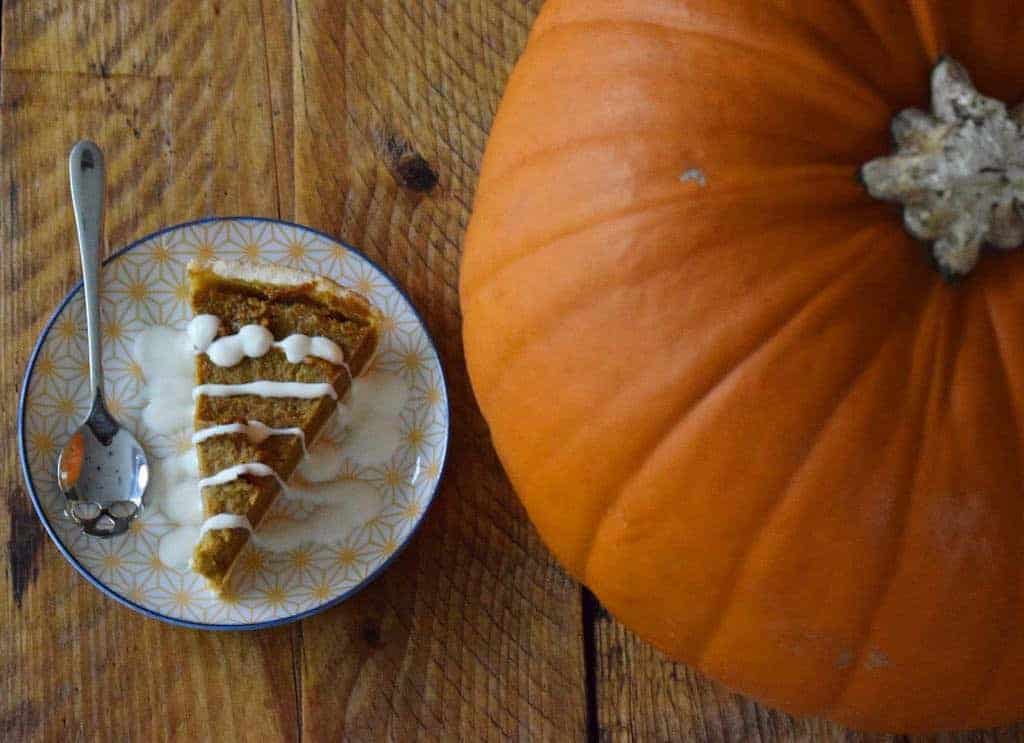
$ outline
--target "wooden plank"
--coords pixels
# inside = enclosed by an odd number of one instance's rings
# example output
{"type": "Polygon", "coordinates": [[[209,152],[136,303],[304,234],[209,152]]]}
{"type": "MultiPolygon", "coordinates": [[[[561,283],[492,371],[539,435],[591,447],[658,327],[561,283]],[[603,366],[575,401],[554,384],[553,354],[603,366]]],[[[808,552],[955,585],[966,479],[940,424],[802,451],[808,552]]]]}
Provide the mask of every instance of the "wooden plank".
{"type": "Polygon", "coordinates": [[[312,740],[509,740],[581,740],[585,735],[584,675],[579,593],[543,549],[505,481],[470,393],[462,355],[456,286],[460,246],[488,128],[510,67],[522,46],[538,2],[468,0],[456,3],[355,0],[340,5],[324,0],[297,2],[294,29],[296,219],[348,240],[380,262],[407,289],[437,341],[447,371],[453,418],[452,450],[445,485],[414,544],[379,581],[353,601],[303,625],[302,640],[302,732],[312,740]]]}
{"type": "Polygon", "coordinates": [[[5,446],[0,457],[0,548],[3,552],[0,593],[0,740],[68,740],[244,739],[257,730],[269,741],[297,738],[298,724],[293,658],[295,631],[289,628],[256,634],[218,634],[179,630],[125,610],[85,584],[49,544],[33,514],[23,486],[16,453],[14,396],[31,347],[46,317],[79,274],[67,183],[66,156],[72,142],[85,135],[96,139],[106,150],[108,162],[108,242],[113,248],[167,223],[214,212],[275,214],[279,197],[274,172],[292,173],[287,149],[274,149],[271,122],[273,107],[291,107],[287,95],[275,97],[267,83],[267,56],[286,43],[260,22],[260,3],[169,2],[127,3],[111,0],[87,4],[44,0],[3,3],[2,92],[0,111],[0,217],[3,245],[0,251],[0,383],[8,396],[0,411],[5,446]]]}
{"type": "Polygon", "coordinates": [[[858,733],[826,720],[797,718],[764,707],[741,695],[732,692],[686,665],[674,662],[641,640],[612,617],[589,594],[585,603],[587,618],[593,622],[595,642],[593,677],[596,716],[594,738],[607,743],[631,742],[688,741],[703,743],[781,743],[785,742],[832,743],[1005,743],[1024,740],[1024,724],[997,729],[927,736],[878,735],[858,733]]]}

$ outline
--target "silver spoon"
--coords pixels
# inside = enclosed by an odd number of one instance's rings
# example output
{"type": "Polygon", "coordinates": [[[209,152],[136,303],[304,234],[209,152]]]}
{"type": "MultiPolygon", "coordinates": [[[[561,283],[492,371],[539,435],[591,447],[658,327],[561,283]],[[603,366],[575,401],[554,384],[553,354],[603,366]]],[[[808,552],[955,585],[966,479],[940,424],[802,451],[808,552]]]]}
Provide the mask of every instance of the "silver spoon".
{"type": "Polygon", "coordinates": [[[83,139],[73,147],[69,156],[70,183],[82,263],[88,342],[92,404],[88,416],[61,451],[58,460],[58,483],[66,499],[65,512],[89,535],[108,537],[123,533],[140,511],[149,477],[149,468],[145,452],[134,436],[108,412],[104,399],[101,354],[101,331],[99,309],[99,267],[105,182],[103,153],[95,143],[83,139]]]}

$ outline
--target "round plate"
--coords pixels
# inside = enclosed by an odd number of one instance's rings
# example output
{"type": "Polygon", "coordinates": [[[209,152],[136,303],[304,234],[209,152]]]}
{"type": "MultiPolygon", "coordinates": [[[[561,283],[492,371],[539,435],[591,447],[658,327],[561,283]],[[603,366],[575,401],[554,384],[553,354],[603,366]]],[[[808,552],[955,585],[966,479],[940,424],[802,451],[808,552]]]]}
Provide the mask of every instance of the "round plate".
{"type": "Polygon", "coordinates": [[[379,516],[357,526],[337,544],[304,547],[285,554],[250,552],[243,554],[237,594],[223,600],[210,592],[196,573],[164,565],[157,554],[160,537],[176,527],[157,508],[146,511],[127,534],[107,540],[86,536],[65,516],[55,477],[57,452],[86,414],[89,400],[87,350],[81,285],[75,287],[59,306],[38,339],[27,368],[19,405],[18,433],[24,476],[36,511],[61,553],[96,587],[135,610],[171,623],[206,629],[255,629],[300,619],[340,602],[374,579],[403,548],[423,518],[437,488],[444,467],[449,437],[448,403],[443,372],[431,338],[407,297],[380,268],[354,249],[310,228],[275,220],[255,218],[213,218],[170,227],[130,245],[107,260],[102,269],[103,356],[108,407],[143,443],[151,457],[170,454],[179,443],[148,430],[140,418],[145,399],[141,368],[133,356],[133,337],[154,324],[183,329],[190,318],[185,271],[189,259],[219,257],[274,262],[324,275],[364,293],[384,314],[385,326],[374,368],[399,375],[408,386],[408,400],[401,414],[402,442],[389,460],[377,466],[351,468],[350,474],[378,490],[385,505],[379,516]]]}

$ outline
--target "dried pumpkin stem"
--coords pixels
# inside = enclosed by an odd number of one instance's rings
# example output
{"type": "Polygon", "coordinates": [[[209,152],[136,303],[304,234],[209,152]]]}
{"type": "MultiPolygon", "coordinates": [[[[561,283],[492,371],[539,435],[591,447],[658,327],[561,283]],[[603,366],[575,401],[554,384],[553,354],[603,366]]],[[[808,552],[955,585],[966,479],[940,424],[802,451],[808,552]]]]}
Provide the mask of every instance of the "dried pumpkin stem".
{"type": "Polygon", "coordinates": [[[951,279],[967,275],[977,263],[983,244],[1008,251],[1024,243],[1024,106],[1009,111],[1004,103],[978,93],[964,67],[950,58],[942,58],[931,75],[932,113],[916,109],[903,110],[892,121],[892,133],[897,148],[894,154],[867,162],[861,169],[861,177],[870,194],[875,198],[902,203],[905,226],[913,236],[931,242],[938,269],[951,279]]]}

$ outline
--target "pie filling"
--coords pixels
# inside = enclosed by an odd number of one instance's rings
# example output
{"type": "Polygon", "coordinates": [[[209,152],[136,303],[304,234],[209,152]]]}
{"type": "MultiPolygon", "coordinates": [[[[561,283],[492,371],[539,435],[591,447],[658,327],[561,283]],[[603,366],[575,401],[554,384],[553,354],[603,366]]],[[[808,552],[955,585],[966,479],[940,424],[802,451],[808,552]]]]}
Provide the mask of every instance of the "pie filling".
{"type": "Polygon", "coordinates": [[[319,277],[270,266],[249,266],[218,261],[211,266],[189,265],[190,293],[194,316],[187,331],[195,353],[194,427],[204,519],[191,562],[193,569],[205,577],[213,590],[222,591],[236,558],[277,497],[313,441],[348,392],[353,378],[367,366],[377,345],[377,313],[365,299],[319,277]]]}

